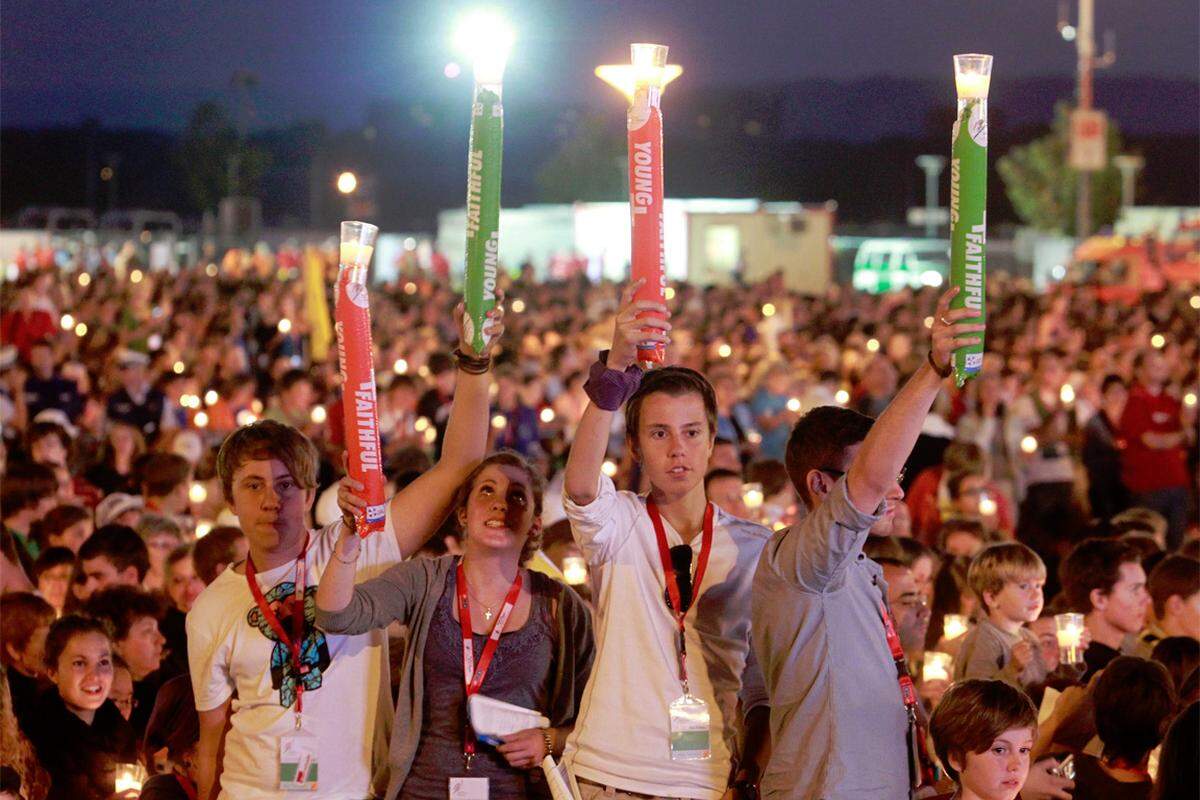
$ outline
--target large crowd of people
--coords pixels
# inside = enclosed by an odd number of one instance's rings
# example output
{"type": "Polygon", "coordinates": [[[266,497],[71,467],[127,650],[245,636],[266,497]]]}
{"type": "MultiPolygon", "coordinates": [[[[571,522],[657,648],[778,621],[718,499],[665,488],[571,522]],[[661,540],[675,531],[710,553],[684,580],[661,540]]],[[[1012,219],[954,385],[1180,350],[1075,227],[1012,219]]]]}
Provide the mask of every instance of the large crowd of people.
{"type": "MultiPolygon", "coordinates": [[[[384,532],[358,536],[365,501],[345,471],[345,416],[326,304],[306,293],[299,266],[263,256],[157,272],[129,257],[113,264],[30,266],[4,290],[0,356],[2,657],[0,798],[281,798],[299,789],[334,798],[549,797],[546,757],[565,766],[580,798],[1103,798],[1195,796],[1200,654],[1200,527],[1197,506],[1200,293],[1175,285],[1130,305],[1102,301],[1086,280],[1035,291],[1026,281],[989,275],[984,370],[959,387],[949,369],[951,353],[982,327],[938,288],[870,296],[833,285],[820,297],[789,292],[781,274],[756,285],[670,287],[665,308],[633,300],[633,287],[586,281],[536,282],[527,264],[507,280],[482,353],[464,343],[458,297],[447,281],[404,264],[398,281],[370,289],[379,418],[389,498],[384,532]],[[530,710],[525,724],[494,732],[486,712],[500,702],[530,710]],[[637,344],[664,343],[667,363],[644,370],[637,344]]],[[[335,259],[308,252],[333,287],[335,259]]]]}

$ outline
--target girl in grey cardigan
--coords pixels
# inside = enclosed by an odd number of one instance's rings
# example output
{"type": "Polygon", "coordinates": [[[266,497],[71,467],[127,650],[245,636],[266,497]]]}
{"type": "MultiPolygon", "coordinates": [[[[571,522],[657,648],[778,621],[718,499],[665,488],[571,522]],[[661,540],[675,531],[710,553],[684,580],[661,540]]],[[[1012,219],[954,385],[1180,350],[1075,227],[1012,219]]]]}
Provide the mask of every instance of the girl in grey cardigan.
{"type": "Polygon", "coordinates": [[[520,567],[540,544],[543,479],[528,462],[515,453],[501,451],[482,461],[461,486],[456,504],[457,519],[466,536],[463,556],[411,560],[395,566],[379,577],[356,586],[353,580],[360,539],[351,531],[344,533],[322,578],[317,596],[317,622],[326,632],[357,633],[399,621],[410,628],[409,644],[404,653],[389,759],[388,798],[445,798],[450,780],[463,777],[487,777],[492,799],[549,796],[537,769],[546,754],[559,755],[572,727],[594,654],[591,621],[585,604],[568,586],[520,567]],[[473,662],[477,667],[495,625],[504,624],[478,692],[539,711],[550,719],[552,728],[521,730],[496,747],[468,740],[464,672],[464,641],[459,610],[465,606],[471,623],[473,662]]]}

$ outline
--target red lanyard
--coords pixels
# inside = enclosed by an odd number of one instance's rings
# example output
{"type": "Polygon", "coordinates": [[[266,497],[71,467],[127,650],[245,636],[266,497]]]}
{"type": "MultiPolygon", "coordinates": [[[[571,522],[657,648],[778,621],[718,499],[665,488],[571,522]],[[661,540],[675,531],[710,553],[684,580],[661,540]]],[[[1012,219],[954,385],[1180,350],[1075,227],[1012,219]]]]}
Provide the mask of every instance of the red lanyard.
{"type": "MultiPolygon", "coordinates": [[[[478,692],[483,682],[507,622],[518,600],[522,584],[522,578],[519,567],[516,576],[506,596],[477,664],[474,659],[473,631],[471,623],[468,584],[461,558],[457,566],[456,579],[456,590],[463,643],[463,660],[465,693],[467,698],[478,692]]],[[[475,751],[474,739],[468,726],[464,746],[464,755],[468,770],[475,751]]]]}
{"type": "Polygon", "coordinates": [[[901,641],[895,629],[891,614],[884,602],[880,598],[879,609],[889,649],[896,667],[901,696],[908,716],[911,757],[910,764],[914,788],[934,783],[936,778],[928,752],[927,744],[918,713],[919,701],[914,682],[909,672],[901,641]]]}
{"type": "Polygon", "coordinates": [[[306,584],[306,552],[309,541],[306,533],[305,543],[296,559],[293,600],[290,612],[292,624],[292,632],[290,636],[266,599],[256,580],[257,571],[251,557],[247,555],[245,572],[249,588],[262,615],[281,642],[288,648],[295,680],[297,725],[299,726],[299,716],[302,712],[302,698],[304,690],[304,677],[301,670],[301,659],[300,652],[303,646],[306,625],[304,612],[306,584]]]}
{"type": "MultiPolygon", "coordinates": [[[[653,523],[669,599],[669,609],[676,620],[679,628],[679,646],[680,678],[683,685],[685,694],[689,693],[686,663],[685,616],[689,609],[682,607],[681,596],[678,580],[671,558],[664,527],[659,510],[653,500],[647,500],[647,511],[653,523]]],[[[713,540],[714,505],[710,503],[706,506],[704,518],[701,549],[692,585],[692,598],[688,608],[698,599],[710,554],[713,540]]]]}
{"type": "Polygon", "coordinates": [[[1148,770],[1139,764],[1135,764],[1119,757],[1110,759],[1101,759],[1102,763],[1113,769],[1117,769],[1130,772],[1138,776],[1144,782],[1152,782],[1152,778],[1148,770]]]}
{"type": "Polygon", "coordinates": [[[194,783],[186,776],[175,772],[174,776],[181,789],[189,800],[197,800],[198,789],[194,783]]]}

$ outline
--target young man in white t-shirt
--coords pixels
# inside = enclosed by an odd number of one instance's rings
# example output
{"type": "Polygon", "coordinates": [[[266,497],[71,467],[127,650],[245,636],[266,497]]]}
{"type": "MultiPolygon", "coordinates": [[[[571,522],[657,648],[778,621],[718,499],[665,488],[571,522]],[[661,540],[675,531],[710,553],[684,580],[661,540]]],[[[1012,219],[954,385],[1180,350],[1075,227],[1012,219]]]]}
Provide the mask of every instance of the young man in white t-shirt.
{"type": "MultiPolygon", "coordinates": [[[[249,542],[249,558],[221,573],[197,599],[187,618],[190,669],[200,722],[198,797],[247,799],[282,798],[293,794],[281,789],[281,758],[298,753],[298,764],[319,765],[305,774],[319,780],[319,797],[354,800],[370,797],[384,776],[371,773],[385,762],[390,701],[385,630],[354,636],[327,635],[314,627],[315,594],[344,520],[310,532],[305,521],[315,498],[318,458],[315,446],[295,428],[278,422],[264,421],[239,429],[227,438],[217,459],[223,490],[249,542]],[[302,579],[304,603],[303,622],[291,614],[302,579]],[[290,644],[300,630],[302,640],[295,654],[290,644]]],[[[369,580],[420,548],[448,513],[455,491],[484,453],[488,430],[488,358],[460,353],[458,381],[442,454],[438,464],[388,501],[385,532],[367,537],[357,564],[357,581],[369,580]]],[[[502,331],[498,310],[487,330],[492,339],[502,331]]]]}
{"type": "Polygon", "coordinates": [[[712,387],[698,372],[674,366],[642,374],[637,364],[637,342],[667,342],[665,319],[636,319],[641,311],[667,312],[662,305],[631,301],[636,284],[624,292],[608,362],[594,365],[587,387],[591,401],[582,415],[565,472],[565,506],[574,534],[590,564],[596,583],[596,658],[565,758],[584,798],[642,796],[717,800],[734,789],[753,790],[767,726],[767,710],[760,677],[750,651],[750,594],[755,565],[770,532],[761,526],[730,516],[707,502],[703,480],[715,438],[716,402],[712,387]],[[627,441],[651,488],[648,497],[618,490],[601,469],[614,413],[626,399],[627,441]],[[680,643],[680,624],[674,608],[683,608],[684,648],[680,643]],[[676,578],[668,581],[664,558],[676,578]]]}

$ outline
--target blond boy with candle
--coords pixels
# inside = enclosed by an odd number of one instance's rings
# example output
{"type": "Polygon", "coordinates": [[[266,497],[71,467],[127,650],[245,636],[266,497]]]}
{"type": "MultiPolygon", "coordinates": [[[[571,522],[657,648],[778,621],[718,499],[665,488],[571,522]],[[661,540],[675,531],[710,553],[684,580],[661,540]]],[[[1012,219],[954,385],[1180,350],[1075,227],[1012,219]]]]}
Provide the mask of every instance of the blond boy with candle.
{"type": "Polygon", "coordinates": [[[1035,552],[1023,544],[1010,542],[993,545],[982,550],[973,560],[968,571],[968,583],[979,599],[984,613],[979,622],[965,637],[955,667],[955,679],[978,678],[1003,680],[1019,688],[1026,688],[1042,683],[1054,665],[1042,661],[1038,637],[1026,625],[1039,617],[1044,603],[1042,588],[1046,577],[1045,565],[1035,552]]]}

